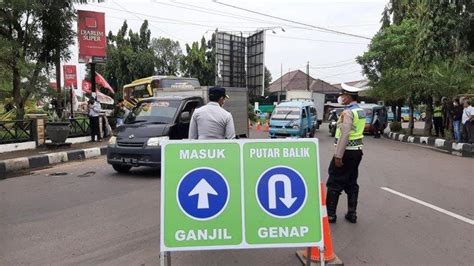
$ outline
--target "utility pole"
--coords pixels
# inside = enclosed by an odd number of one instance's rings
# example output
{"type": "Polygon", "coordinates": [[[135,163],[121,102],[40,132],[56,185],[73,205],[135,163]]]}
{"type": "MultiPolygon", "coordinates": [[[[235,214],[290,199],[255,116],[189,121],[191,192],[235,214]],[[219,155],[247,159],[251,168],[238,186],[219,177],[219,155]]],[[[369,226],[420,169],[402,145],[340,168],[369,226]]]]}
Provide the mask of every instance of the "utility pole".
{"type": "Polygon", "coordinates": [[[281,96],[283,89],[283,67],[281,62],[281,71],[280,86],[280,93],[278,95],[278,102],[279,104],[281,100],[281,96]]]}
{"type": "Polygon", "coordinates": [[[310,88],[309,89],[310,85],[309,82],[310,84],[309,76],[309,60],[307,63],[307,89],[309,92],[310,88]]]}

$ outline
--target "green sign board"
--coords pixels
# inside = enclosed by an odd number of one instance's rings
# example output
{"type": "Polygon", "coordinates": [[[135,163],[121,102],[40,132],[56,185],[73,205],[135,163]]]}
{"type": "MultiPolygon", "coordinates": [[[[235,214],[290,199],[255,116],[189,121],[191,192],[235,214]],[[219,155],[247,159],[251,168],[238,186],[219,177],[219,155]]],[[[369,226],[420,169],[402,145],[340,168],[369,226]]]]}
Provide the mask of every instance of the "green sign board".
{"type": "Polygon", "coordinates": [[[227,140],[205,141],[165,141],[162,146],[161,203],[161,251],[282,247],[296,247],[317,246],[322,247],[323,243],[322,235],[319,163],[319,152],[317,139],[298,140],[227,140]]]}

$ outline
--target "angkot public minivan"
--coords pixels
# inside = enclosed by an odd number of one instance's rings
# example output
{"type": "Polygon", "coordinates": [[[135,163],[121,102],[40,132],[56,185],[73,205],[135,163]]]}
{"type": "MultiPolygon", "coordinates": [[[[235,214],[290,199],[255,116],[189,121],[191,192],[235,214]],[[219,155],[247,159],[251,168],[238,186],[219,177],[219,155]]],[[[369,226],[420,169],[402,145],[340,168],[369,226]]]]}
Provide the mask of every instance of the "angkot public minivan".
{"type": "Polygon", "coordinates": [[[284,137],[314,137],[315,132],[319,127],[317,119],[317,112],[313,102],[311,101],[286,101],[288,102],[283,102],[276,106],[272,113],[269,126],[269,133],[271,138],[284,137]]]}

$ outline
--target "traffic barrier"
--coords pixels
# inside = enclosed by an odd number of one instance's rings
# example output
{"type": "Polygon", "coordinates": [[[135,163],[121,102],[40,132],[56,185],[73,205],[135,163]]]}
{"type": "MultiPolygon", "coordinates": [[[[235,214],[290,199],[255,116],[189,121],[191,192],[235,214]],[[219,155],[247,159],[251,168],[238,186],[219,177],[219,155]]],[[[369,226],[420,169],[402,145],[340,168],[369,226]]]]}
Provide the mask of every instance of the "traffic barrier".
{"type": "Polygon", "coordinates": [[[261,124],[261,122],[257,122],[256,131],[260,131],[262,127],[261,124]]]}
{"type": "Polygon", "coordinates": [[[269,132],[270,127],[268,122],[267,121],[264,129],[264,132],[269,132]]]}
{"type": "MultiPolygon", "coordinates": [[[[321,181],[320,185],[321,189],[321,196],[323,216],[323,223],[324,245],[324,261],[329,265],[343,265],[343,263],[337,256],[334,252],[333,247],[331,236],[326,206],[326,197],[325,186],[321,181]]],[[[305,265],[308,260],[308,249],[310,249],[310,257],[311,265],[315,265],[321,261],[321,255],[320,257],[321,252],[318,247],[310,247],[312,248],[305,249],[297,252],[297,255],[300,259],[305,265]]]]}

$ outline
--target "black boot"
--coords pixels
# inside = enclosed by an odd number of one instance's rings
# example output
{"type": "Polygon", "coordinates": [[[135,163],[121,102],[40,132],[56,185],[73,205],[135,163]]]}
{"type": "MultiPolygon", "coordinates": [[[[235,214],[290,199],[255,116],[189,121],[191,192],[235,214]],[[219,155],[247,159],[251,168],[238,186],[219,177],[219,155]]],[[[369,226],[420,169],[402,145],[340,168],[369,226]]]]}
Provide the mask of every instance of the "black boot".
{"type": "Polygon", "coordinates": [[[358,192],[356,191],[357,192],[352,192],[348,194],[347,193],[348,201],[348,211],[346,215],[345,216],[346,220],[347,220],[352,223],[356,223],[357,221],[357,217],[356,213],[358,196],[358,192]]]}
{"type": "Polygon", "coordinates": [[[329,223],[335,223],[337,219],[336,211],[339,198],[340,194],[341,193],[334,190],[328,189],[327,194],[326,200],[328,219],[329,223]]]}

